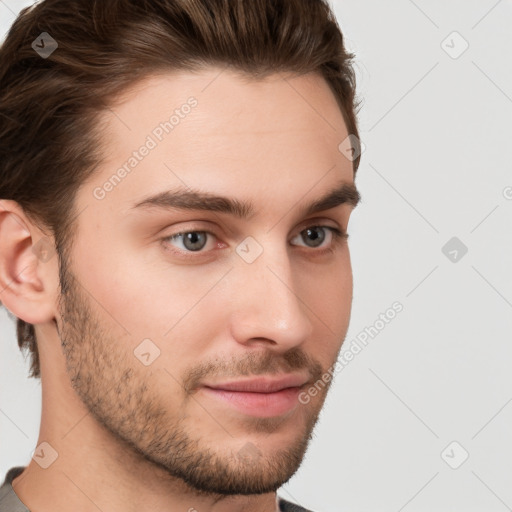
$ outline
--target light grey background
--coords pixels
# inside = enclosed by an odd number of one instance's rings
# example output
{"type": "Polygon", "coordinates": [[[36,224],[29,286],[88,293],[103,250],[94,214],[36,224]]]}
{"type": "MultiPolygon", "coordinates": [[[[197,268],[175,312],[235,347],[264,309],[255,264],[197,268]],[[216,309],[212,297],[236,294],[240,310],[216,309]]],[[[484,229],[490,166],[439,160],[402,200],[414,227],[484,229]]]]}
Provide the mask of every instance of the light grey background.
{"type": "MultiPolygon", "coordinates": [[[[358,91],[364,102],[360,115],[360,135],[366,147],[356,181],[364,199],[354,213],[349,228],[354,278],[353,314],[344,350],[398,300],[404,310],[376,334],[337,376],[302,467],[279,494],[319,512],[358,511],[504,511],[512,508],[512,433],[512,378],[510,369],[512,358],[512,63],[512,5],[510,0],[390,0],[337,0],[332,3],[348,45],[357,55],[358,91]],[[445,255],[441,249],[454,236],[469,249],[464,257],[461,252],[445,255]]],[[[27,378],[28,366],[16,347],[14,324],[0,311],[0,474],[16,464],[27,464],[37,441],[41,407],[39,382],[27,378]]],[[[2,37],[26,1],[4,0],[0,2],[0,33],[2,37]]]]}

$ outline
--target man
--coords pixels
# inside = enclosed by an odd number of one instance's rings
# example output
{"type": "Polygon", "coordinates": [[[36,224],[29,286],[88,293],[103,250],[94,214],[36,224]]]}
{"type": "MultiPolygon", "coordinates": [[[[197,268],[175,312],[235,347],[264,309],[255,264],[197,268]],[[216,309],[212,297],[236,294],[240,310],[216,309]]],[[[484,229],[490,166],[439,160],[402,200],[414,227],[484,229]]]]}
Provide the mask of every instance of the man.
{"type": "Polygon", "coordinates": [[[20,13],[0,51],[0,299],[17,323],[18,344],[31,353],[31,376],[41,378],[43,403],[39,440],[28,465],[11,468],[0,491],[0,512],[81,510],[86,511],[306,511],[275,493],[299,468],[333,377],[336,360],[349,325],[352,296],[352,272],[346,232],[351,212],[360,198],[353,181],[359,162],[354,76],[341,34],[327,3],[320,0],[76,0],[46,0],[20,13]]]}

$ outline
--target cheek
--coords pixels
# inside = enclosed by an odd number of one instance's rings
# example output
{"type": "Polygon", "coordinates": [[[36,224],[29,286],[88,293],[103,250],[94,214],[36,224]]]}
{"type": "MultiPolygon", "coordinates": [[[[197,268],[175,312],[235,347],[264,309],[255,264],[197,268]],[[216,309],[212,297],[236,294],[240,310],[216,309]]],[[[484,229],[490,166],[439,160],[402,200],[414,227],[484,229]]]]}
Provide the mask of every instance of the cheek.
{"type": "Polygon", "coordinates": [[[306,269],[302,269],[297,272],[300,284],[299,288],[302,292],[300,296],[318,317],[325,322],[330,329],[336,333],[346,325],[350,315],[353,290],[353,279],[349,252],[347,248],[343,248],[339,255],[328,265],[311,266],[306,269]]]}
{"type": "Polygon", "coordinates": [[[129,258],[123,254],[112,251],[109,255],[78,261],[81,278],[94,298],[93,305],[104,329],[108,329],[109,335],[130,361],[129,365],[139,368],[141,372],[148,370],[159,371],[160,385],[174,389],[184,368],[194,367],[201,359],[214,338],[227,324],[225,301],[213,287],[224,273],[226,269],[200,269],[192,266],[176,266],[148,260],[147,255],[140,253],[139,258],[134,254],[129,258]],[[153,360],[148,367],[143,366],[133,357],[148,352],[153,360]]]}
{"type": "Polygon", "coordinates": [[[176,265],[166,259],[164,251],[156,243],[151,247],[137,249],[118,246],[109,242],[107,251],[96,248],[91,257],[91,251],[85,253],[77,243],[73,266],[73,270],[80,281],[92,296],[110,315],[106,317],[109,321],[120,324],[135,337],[162,338],[174,326],[189,322],[196,314],[197,305],[226,271],[214,266],[176,265]]]}
{"type": "Polygon", "coordinates": [[[302,292],[298,295],[305,303],[309,309],[308,313],[315,326],[315,332],[312,336],[310,349],[319,359],[324,367],[330,366],[335,358],[347,333],[350,320],[353,291],[353,278],[348,249],[331,265],[327,265],[322,268],[318,267],[316,271],[302,272],[300,279],[300,288],[302,292]]]}

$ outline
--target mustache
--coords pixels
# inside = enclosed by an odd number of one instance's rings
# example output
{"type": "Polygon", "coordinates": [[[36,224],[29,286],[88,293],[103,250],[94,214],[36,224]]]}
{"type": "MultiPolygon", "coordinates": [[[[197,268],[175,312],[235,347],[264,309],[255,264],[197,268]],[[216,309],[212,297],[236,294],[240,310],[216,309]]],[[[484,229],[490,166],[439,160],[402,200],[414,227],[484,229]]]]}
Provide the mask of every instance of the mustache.
{"type": "Polygon", "coordinates": [[[270,350],[262,352],[250,352],[240,359],[232,359],[209,361],[188,369],[184,373],[183,384],[184,390],[188,393],[194,392],[205,378],[210,377],[232,378],[244,376],[268,375],[269,376],[301,370],[307,370],[313,382],[319,380],[324,372],[323,368],[317,360],[308,355],[300,347],[295,347],[282,354],[278,354],[270,350]]]}

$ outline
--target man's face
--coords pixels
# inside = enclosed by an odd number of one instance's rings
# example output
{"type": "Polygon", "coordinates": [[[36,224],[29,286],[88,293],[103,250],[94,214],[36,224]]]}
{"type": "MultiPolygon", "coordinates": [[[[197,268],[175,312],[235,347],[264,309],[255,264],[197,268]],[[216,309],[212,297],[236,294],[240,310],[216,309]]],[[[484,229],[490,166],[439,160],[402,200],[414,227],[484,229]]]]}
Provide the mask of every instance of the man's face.
{"type": "Polygon", "coordinates": [[[352,206],[349,202],[310,214],[305,209],[344,183],[353,184],[352,162],[337,149],[348,134],[340,111],[327,84],[317,75],[284,78],[279,74],[258,82],[243,80],[233,73],[212,68],[206,72],[161,75],[144,81],[105,114],[108,151],[98,172],[80,188],[76,197],[78,233],[65,266],[61,313],[57,319],[69,377],[79,397],[110,436],[156,467],[202,491],[223,494],[250,494],[274,491],[295,473],[304,455],[330,383],[322,374],[333,368],[348,327],[352,297],[352,277],[348,241],[336,237],[330,228],[346,231],[352,206]],[[252,209],[245,217],[225,210],[226,202],[217,201],[215,211],[165,205],[165,201],[135,206],[151,196],[180,189],[185,193],[200,192],[249,203],[252,209]],[[269,394],[218,390],[234,382],[274,379],[292,374],[304,388],[269,394]],[[316,382],[318,390],[299,402],[298,391],[306,391],[316,382]],[[161,126],[177,109],[172,128],[161,126]]]}

